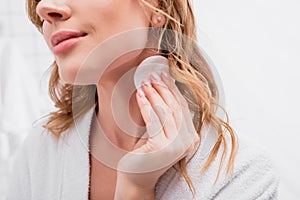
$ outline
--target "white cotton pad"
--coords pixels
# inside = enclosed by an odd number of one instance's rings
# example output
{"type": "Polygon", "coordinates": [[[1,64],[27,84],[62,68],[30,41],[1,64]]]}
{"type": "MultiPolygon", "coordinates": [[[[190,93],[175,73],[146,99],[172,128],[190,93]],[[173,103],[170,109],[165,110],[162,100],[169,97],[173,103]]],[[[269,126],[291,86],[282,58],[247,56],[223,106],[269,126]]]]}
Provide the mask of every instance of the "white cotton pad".
{"type": "MultiPolygon", "coordinates": [[[[155,72],[160,75],[160,73],[164,71],[165,72],[168,74],[169,74],[169,70],[168,59],[162,56],[150,56],[141,62],[139,66],[137,68],[134,75],[134,82],[136,89],[141,88],[142,83],[143,79],[146,83],[150,83],[150,74],[153,72],[155,72]]],[[[194,117],[194,112],[190,111],[192,118],[194,117]]],[[[175,82],[175,79],[174,79],[170,76],[173,81],[175,82]]]]}
{"type": "Polygon", "coordinates": [[[168,59],[162,56],[150,56],[141,62],[139,66],[137,68],[134,75],[134,82],[135,86],[137,89],[141,87],[143,79],[147,84],[149,82],[150,84],[150,75],[152,72],[156,72],[159,76],[163,71],[165,72],[168,74],[169,74],[169,70],[168,59]]]}

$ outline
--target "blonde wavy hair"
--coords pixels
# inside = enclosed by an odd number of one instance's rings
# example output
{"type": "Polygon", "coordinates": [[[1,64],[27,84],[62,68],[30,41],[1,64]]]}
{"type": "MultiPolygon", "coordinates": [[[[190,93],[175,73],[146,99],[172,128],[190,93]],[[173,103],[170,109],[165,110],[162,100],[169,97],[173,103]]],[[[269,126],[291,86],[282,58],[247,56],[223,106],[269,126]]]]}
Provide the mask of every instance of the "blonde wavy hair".
{"type": "MultiPolygon", "coordinates": [[[[193,119],[194,125],[201,141],[202,136],[201,131],[204,124],[208,123],[218,132],[218,138],[204,165],[198,173],[204,173],[210,166],[216,157],[223,143],[224,146],[218,171],[215,181],[216,182],[220,174],[225,158],[228,153],[228,148],[226,135],[229,134],[231,145],[229,157],[226,169],[226,175],[232,174],[234,166],[234,162],[238,146],[237,139],[233,130],[229,124],[227,113],[218,103],[218,89],[209,65],[205,59],[196,43],[191,41],[196,41],[196,35],[195,20],[190,0],[158,0],[158,7],[156,7],[146,0],[139,0],[141,4],[160,13],[166,17],[166,22],[159,36],[159,49],[165,49],[164,54],[169,59],[170,73],[175,80],[178,87],[188,103],[190,108],[195,114],[193,119]],[[216,113],[218,107],[222,109],[226,115],[225,119],[218,117],[216,113]],[[167,34],[167,30],[172,30],[177,34],[167,34]],[[193,40],[186,40],[182,39],[182,35],[193,40]]],[[[74,118],[82,115],[90,108],[97,103],[97,97],[89,95],[95,93],[95,86],[78,86],[62,83],[59,76],[57,63],[53,62],[52,69],[49,85],[49,94],[55,105],[58,110],[49,114],[49,119],[44,127],[58,138],[63,132],[71,127],[74,123],[74,118]],[[73,110],[75,105],[78,112],[74,113],[73,110]],[[74,96],[74,94],[80,94],[80,96],[74,96]]],[[[36,12],[37,0],[27,0],[27,11],[31,20],[41,33],[42,29],[42,22],[36,12]]],[[[187,172],[187,165],[193,157],[193,155],[190,159],[184,158],[179,161],[176,170],[179,171],[186,181],[193,195],[195,194],[195,189],[191,180],[187,172]]]]}

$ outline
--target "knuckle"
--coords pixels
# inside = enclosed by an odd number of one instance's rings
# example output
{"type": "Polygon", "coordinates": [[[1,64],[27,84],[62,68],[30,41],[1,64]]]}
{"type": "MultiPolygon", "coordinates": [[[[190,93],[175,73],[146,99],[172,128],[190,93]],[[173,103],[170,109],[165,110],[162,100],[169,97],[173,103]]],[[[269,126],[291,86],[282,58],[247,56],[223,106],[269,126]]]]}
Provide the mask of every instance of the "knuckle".
{"type": "Polygon", "coordinates": [[[193,143],[192,145],[191,145],[186,149],[185,154],[191,153],[193,151],[194,147],[193,143]]]}
{"type": "Polygon", "coordinates": [[[164,114],[168,117],[168,118],[172,116],[173,112],[171,108],[167,106],[163,109],[164,114]]]}
{"type": "Polygon", "coordinates": [[[177,102],[176,102],[171,105],[170,106],[174,113],[175,112],[181,111],[181,109],[182,109],[180,104],[177,102]]]}
{"type": "Polygon", "coordinates": [[[148,93],[149,91],[150,95],[154,95],[157,94],[156,90],[154,88],[150,87],[149,88],[148,93]]]}
{"type": "Polygon", "coordinates": [[[166,85],[167,83],[168,87],[174,90],[178,88],[177,87],[175,83],[176,82],[174,82],[171,80],[170,80],[168,81],[167,81],[166,85]]]}
{"type": "Polygon", "coordinates": [[[162,126],[165,127],[165,126],[168,127],[173,126],[172,118],[171,120],[170,117],[166,117],[162,123],[162,126]]]}
{"type": "Polygon", "coordinates": [[[180,100],[181,104],[184,108],[188,108],[188,104],[186,99],[183,97],[181,97],[180,100]]]}
{"type": "Polygon", "coordinates": [[[194,141],[194,144],[196,147],[199,146],[200,142],[200,139],[198,135],[194,141]]]}
{"type": "Polygon", "coordinates": [[[141,104],[141,107],[140,108],[142,112],[149,112],[151,108],[148,104],[144,103],[146,104],[141,104]]]}
{"type": "Polygon", "coordinates": [[[155,83],[155,85],[153,86],[158,87],[161,89],[166,90],[168,89],[168,86],[162,82],[157,81],[153,83],[155,83]]]}
{"type": "Polygon", "coordinates": [[[199,144],[200,143],[200,139],[198,135],[197,135],[196,139],[194,141],[195,144],[199,144]]]}
{"type": "Polygon", "coordinates": [[[147,109],[148,107],[149,106],[147,101],[143,101],[139,103],[142,110],[143,109],[147,109]]]}

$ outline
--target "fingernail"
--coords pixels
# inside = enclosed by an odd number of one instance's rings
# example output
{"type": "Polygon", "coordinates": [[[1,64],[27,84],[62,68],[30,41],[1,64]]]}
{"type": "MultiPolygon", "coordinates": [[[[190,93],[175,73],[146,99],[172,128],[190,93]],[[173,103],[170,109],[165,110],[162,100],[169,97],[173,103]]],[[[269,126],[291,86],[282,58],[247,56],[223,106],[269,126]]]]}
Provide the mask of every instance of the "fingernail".
{"type": "Polygon", "coordinates": [[[163,78],[164,77],[166,80],[173,81],[171,82],[175,83],[175,79],[174,78],[170,76],[171,75],[166,72],[164,70],[161,74],[163,78]]]}
{"type": "Polygon", "coordinates": [[[137,92],[140,97],[145,97],[145,95],[144,91],[140,88],[136,90],[138,91],[137,92]]]}
{"type": "Polygon", "coordinates": [[[160,79],[159,75],[157,73],[153,72],[151,73],[151,77],[155,80],[159,81],[160,79]]]}
{"type": "Polygon", "coordinates": [[[151,83],[148,81],[143,80],[142,83],[142,85],[146,86],[151,87],[151,83]]]}
{"type": "Polygon", "coordinates": [[[161,75],[168,79],[169,77],[169,75],[164,71],[160,74],[163,74],[161,75]]]}

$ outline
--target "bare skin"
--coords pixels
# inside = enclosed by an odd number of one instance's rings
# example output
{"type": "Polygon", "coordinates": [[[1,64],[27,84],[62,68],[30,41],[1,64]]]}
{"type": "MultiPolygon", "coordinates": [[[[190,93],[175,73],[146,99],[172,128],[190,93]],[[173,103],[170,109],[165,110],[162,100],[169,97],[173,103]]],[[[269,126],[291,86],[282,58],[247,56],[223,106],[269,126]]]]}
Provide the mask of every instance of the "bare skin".
{"type": "MultiPolygon", "coordinates": [[[[128,152],[133,151],[135,147],[142,139],[128,135],[118,127],[112,114],[111,105],[112,99],[112,91],[117,88],[114,87],[121,76],[132,68],[132,66],[136,66],[146,57],[154,53],[150,51],[143,51],[137,59],[135,59],[131,62],[127,62],[122,65],[123,73],[119,69],[118,74],[113,71],[108,72],[99,83],[97,89],[99,96],[97,116],[96,120],[100,123],[105,135],[107,136],[109,140],[120,148],[128,152]]],[[[92,155],[90,157],[91,166],[90,177],[91,175],[90,186],[90,192],[89,196],[91,200],[102,199],[114,199],[117,179],[117,170],[108,166],[100,160],[92,155]]],[[[119,99],[118,103],[129,107],[130,114],[134,122],[142,126],[146,126],[138,106],[136,96],[136,92],[133,93],[128,104],[125,97],[121,97],[124,92],[114,90],[115,93],[120,94],[117,98],[119,99]]],[[[135,90],[132,77],[127,85],[128,92],[135,90]]],[[[136,133],[131,132],[131,134],[139,134],[140,130],[133,129],[130,131],[136,131],[136,133]]],[[[124,123],[127,123],[124,117],[124,123]]]]}
{"type": "MultiPolygon", "coordinates": [[[[115,123],[111,108],[112,93],[119,78],[147,57],[155,54],[152,52],[142,51],[138,53],[122,57],[112,65],[111,69],[106,72],[96,84],[99,97],[97,119],[109,140],[127,152],[118,161],[115,168],[109,168],[91,157],[91,199],[100,197],[104,199],[127,200],[142,199],[155,199],[155,185],[160,177],[173,165],[193,150],[199,141],[198,136],[194,128],[186,101],[168,75],[156,74],[151,75],[151,84],[142,86],[138,91],[133,93],[130,102],[122,101],[123,97],[133,90],[132,78],[128,78],[127,90],[115,90],[120,104],[124,104],[124,108],[129,107],[130,114],[137,124],[145,125],[147,138],[143,139],[127,136],[115,123]]],[[[154,11],[145,10],[138,0],[87,0],[83,1],[71,0],[66,1],[48,0],[40,0],[35,11],[43,21],[43,35],[47,44],[54,54],[61,80],[67,83],[74,84],[78,71],[89,54],[96,46],[110,37],[120,33],[142,27],[146,28],[150,26],[161,27],[165,21],[165,17],[154,11]],[[70,35],[74,38],[68,39],[70,35]]],[[[138,135],[141,130],[131,129],[131,135],[138,135]]],[[[92,73],[86,75],[87,83],[92,73]]],[[[157,1],[153,0],[152,5],[157,6],[157,1]]],[[[89,72],[89,67],[84,71],[89,72]]],[[[107,151],[102,149],[107,155],[107,151]]]]}

